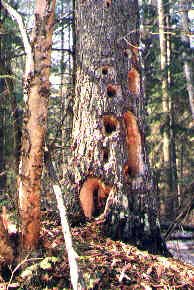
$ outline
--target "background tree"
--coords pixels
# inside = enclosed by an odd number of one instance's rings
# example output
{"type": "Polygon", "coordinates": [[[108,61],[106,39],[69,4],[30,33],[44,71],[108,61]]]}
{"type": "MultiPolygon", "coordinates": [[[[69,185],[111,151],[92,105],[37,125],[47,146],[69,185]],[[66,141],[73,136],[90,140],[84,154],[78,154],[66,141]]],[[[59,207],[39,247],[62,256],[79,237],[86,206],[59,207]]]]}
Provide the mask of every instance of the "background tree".
{"type": "MultiPolygon", "coordinates": [[[[52,84],[48,112],[48,122],[47,141],[58,171],[58,175],[62,185],[63,183],[68,161],[71,155],[71,140],[73,112],[72,108],[73,102],[73,92],[74,88],[73,81],[73,55],[74,55],[72,46],[73,40],[72,30],[73,20],[72,4],[69,0],[58,4],[56,7],[56,12],[57,16],[53,40],[52,55],[51,53],[52,63],[51,80],[52,84]]],[[[44,206],[51,211],[56,206],[53,198],[52,199],[51,185],[49,181],[48,176],[44,175],[43,184],[43,189],[48,195],[46,193],[44,200],[44,206]]]]}
{"type": "Polygon", "coordinates": [[[192,67],[190,64],[190,51],[191,51],[189,39],[190,30],[189,27],[188,15],[188,11],[191,6],[191,1],[186,1],[182,0],[179,2],[181,11],[180,10],[181,20],[181,37],[184,49],[182,53],[183,63],[184,72],[186,81],[187,90],[189,98],[190,107],[192,115],[193,120],[194,118],[194,95],[193,78],[192,67]]]}
{"type": "Polygon", "coordinates": [[[18,167],[20,146],[21,128],[21,122],[22,112],[20,108],[21,98],[21,90],[15,85],[19,83],[19,77],[20,73],[19,70],[22,64],[15,65],[17,61],[16,56],[21,53],[21,41],[18,35],[18,32],[15,25],[11,20],[1,8],[1,15],[0,13],[1,20],[0,43],[0,75],[1,97],[0,103],[1,117],[1,128],[2,128],[0,141],[1,151],[1,175],[1,188],[3,204],[7,204],[9,208],[13,208],[16,204],[14,195],[16,190],[16,176],[18,172],[18,167]],[[13,201],[10,204],[9,198],[13,201]],[[14,68],[17,67],[18,71],[14,68]]]}
{"type": "MultiPolygon", "coordinates": [[[[148,135],[149,155],[152,168],[157,176],[160,192],[160,215],[163,221],[167,216],[172,220],[172,212],[171,207],[165,208],[165,200],[169,195],[167,188],[171,189],[171,202],[173,197],[177,197],[179,204],[182,204],[183,193],[186,189],[188,184],[192,179],[191,175],[191,137],[192,133],[191,116],[189,112],[189,105],[186,88],[186,84],[183,72],[182,61],[182,48],[180,34],[180,15],[181,9],[176,2],[165,1],[164,26],[164,36],[168,45],[170,37],[170,62],[166,59],[166,66],[163,72],[161,72],[159,37],[158,16],[156,1],[151,1],[150,5],[144,3],[142,8],[144,12],[144,24],[145,36],[143,40],[145,47],[143,54],[145,65],[146,86],[145,87],[148,100],[148,126],[149,130],[148,135]],[[170,144],[170,154],[169,171],[168,178],[172,181],[167,183],[167,176],[163,162],[163,132],[169,130],[170,144]],[[163,92],[162,94],[161,80],[164,76],[169,80],[170,75],[170,82],[168,81],[168,98],[170,107],[168,126],[166,126],[166,119],[163,112],[162,103],[163,92]],[[173,187],[178,188],[174,191],[173,187]]],[[[188,58],[191,59],[192,55],[191,49],[188,58]]],[[[176,210],[173,214],[177,214],[176,210]]]]}
{"type": "MultiPolygon", "coordinates": [[[[161,80],[162,88],[161,92],[162,96],[162,104],[164,124],[163,125],[163,156],[164,180],[165,184],[164,188],[165,196],[164,202],[165,210],[165,215],[168,220],[173,218],[176,214],[176,210],[178,206],[177,181],[176,162],[176,158],[175,137],[173,124],[174,118],[173,113],[173,107],[174,107],[172,99],[170,92],[170,88],[172,84],[170,65],[171,59],[171,55],[170,20],[169,22],[170,17],[169,12],[165,13],[162,0],[157,0],[158,14],[159,37],[160,45],[160,58],[161,80]]],[[[166,4],[165,6],[165,11],[169,10],[166,4]]]]}

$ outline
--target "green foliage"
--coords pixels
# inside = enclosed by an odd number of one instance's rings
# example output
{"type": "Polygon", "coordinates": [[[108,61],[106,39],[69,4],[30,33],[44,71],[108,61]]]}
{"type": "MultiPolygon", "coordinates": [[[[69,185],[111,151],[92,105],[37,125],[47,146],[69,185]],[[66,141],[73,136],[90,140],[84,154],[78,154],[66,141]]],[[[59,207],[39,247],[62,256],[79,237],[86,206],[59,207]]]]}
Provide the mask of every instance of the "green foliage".
{"type": "Polygon", "coordinates": [[[53,256],[54,257],[47,257],[42,260],[39,265],[41,269],[46,270],[50,270],[52,268],[52,264],[57,262],[59,260],[58,258],[53,256]]]}
{"type": "MultiPolygon", "coordinates": [[[[147,119],[149,128],[147,139],[151,165],[155,170],[158,177],[161,193],[164,194],[164,184],[161,183],[165,181],[165,169],[163,163],[163,152],[162,148],[163,140],[162,136],[164,132],[169,132],[175,136],[176,161],[178,177],[178,182],[181,186],[183,191],[192,178],[192,151],[191,140],[193,133],[192,118],[190,110],[189,99],[187,91],[186,82],[183,70],[183,60],[182,53],[185,49],[181,39],[180,22],[177,12],[173,14],[169,14],[168,7],[169,2],[167,1],[165,6],[166,14],[171,16],[173,27],[170,39],[171,49],[170,63],[166,66],[166,70],[161,73],[160,66],[160,58],[159,35],[150,33],[158,33],[157,14],[154,7],[147,6],[144,3],[144,21],[145,27],[149,40],[149,47],[145,58],[146,90],[146,94],[148,97],[148,104],[147,109],[149,114],[147,119]],[[170,73],[171,78],[168,90],[168,96],[171,103],[171,112],[170,110],[172,120],[169,120],[167,115],[163,113],[162,102],[162,87],[161,83],[162,77],[167,71],[170,73]],[[153,24],[146,26],[148,22],[153,24]]],[[[192,61],[194,53],[191,49],[187,51],[188,59],[194,70],[194,66],[192,61]]],[[[145,44],[147,44],[148,40],[145,38],[145,44]]]]}

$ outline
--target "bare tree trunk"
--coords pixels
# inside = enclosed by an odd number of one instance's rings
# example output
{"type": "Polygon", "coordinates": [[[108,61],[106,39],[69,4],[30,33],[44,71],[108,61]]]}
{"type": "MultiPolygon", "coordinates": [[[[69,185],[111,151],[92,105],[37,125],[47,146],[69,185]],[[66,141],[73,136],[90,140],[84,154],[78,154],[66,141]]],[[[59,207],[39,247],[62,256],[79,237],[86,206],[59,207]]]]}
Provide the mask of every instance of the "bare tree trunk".
{"type": "Polygon", "coordinates": [[[76,64],[77,68],[74,113],[73,140],[74,159],[72,161],[74,179],[76,184],[74,190],[80,197],[80,201],[84,214],[88,219],[104,211],[104,202],[108,195],[108,203],[106,207],[104,227],[104,232],[114,238],[130,241],[140,247],[156,252],[166,254],[166,248],[161,238],[157,216],[156,196],[149,168],[145,146],[144,123],[144,98],[141,77],[141,64],[139,58],[138,8],[137,1],[122,0],[114,1],[89,1],[76,2],[76,64]]]}
{"type": "Polygon", "coordinates": [[[169,167],[170,146],[169,144],[170,140],[168,132],[169,132],[169,106],[168,87],[167,66],[167,50],[166,46],[165,29],[165,18],[163,6],[163,2],[162,0],[158,0],[158,9],[159,29],[160,50],[160,66],[162,74],[162,102],[163,112],[165,115],[166,127],[168,127],[165,131],[164,129],[163,138],[163,150],[164,162],[165,166],[169,167]]]}
{"type": "Polygon", "coordinates": [[[189,35],[188,15],[188,11],[189,1],[185,0],[180,0],[181,12],[181,18],[182,26],[181,30],[182,32],[181,36],[184,47],[184,51],[182,52],[182,56],[184,64],[183,67],[186,80],[187,90],[188,91],[190,107],[192,115],[193,121],[194,119],[194,88],[193,84],[194,82],[192,70],[191,62],[189,59],[189,51],[190,53],[189,44],[189,39],[188,35],[189,35]]]}
{"type": "Polygon", "coordinates": [[[189,97],[190,108],[191,110],[193,120],[194,118],[194,89],[193,82],[192,69],[190,63],[190,62],[185,59],[186,57],[186,56],[183,52],[184,66],[184,71],[187,84],[187,89],[189,97]]]}
{"type": "MultiPolygon", "coordinates": [[[[61,103],[61,120],[63,120],[61,130],[61,141],[62,151],[61,149],[62,157],[62,177],[64,180],[67,168],[68,161],[71,155],[71,141],[72,123],[73,117],[72,110],[72,99],[74,95],[73,92],[74,88],[73,87],[73,83],[72,60],[73,62],[72,55],[72,45],[71,41],[72,33],[72,12],[69,4],[69,8],[65,11],[69,16],[68,23],[65,31],[65,23],[62,27],[61,34],[61,48],[62,52],[61,59],[61,98],[62,102],[61,103]],[[65,55],[65,37],[68,38],[68,42],[69,46],[66,52],[66,58],[65,55]]],[[[61,12],[64,16],[65,8],[64,3],[62,1],[61,6],[61,12]]]]}
{"type": "MultiPolygon", "coordinates": [[[[4,104],[5,102],[3,94],[4,94],[5,87],[4,80],[2,79],[0,79],[0,92],[1,96],[0,113],[0,194],[2,195],[4,190],[5,190],[6,181],[5,162],[5,135],[4,137],[5,131],[5,109],[4,104]]],[[[0,70],[0,74],[2,74],[1,68],[0,70]]]]}
{"type": "Polygon", "coordinates": [[[173,106],[171,98],[168,91],[171,81],[170,72],[168,66],[170,62],[170,41],[169,36],[165,36],[165,24],[166,26],[165,15],[163,5],[163,0],[157,0],[158,10],[159,35],[160,45],[160,65],[162,77],[162,109],[164,116],[163,144],[163,153],[164,179],[165,185],[163,191],[164,191],[165,217],[168,219],[172,219],[176,216],[177,200],[177,190],[175,176],[174,172],[176,168],[175,169],[176,160],[174,160],[175,146],[175,142],[173,128],[173,119],[172,110],[173,106]]]}
{"type": "Polygon", "coordinates": [[[5,88],[7,93],[5,93],[9,96],[10,100],[11,108],[13,116],[13,149],[15,161],[13,165],[14,170],[16,175],[18,174],[19,162],[20,151],[21,143],[21,132],[22,112],[19,111],[17,106],[16,97],[14,91],[14,84],[13,79],[12,79],[8,77],[12,75],[11,65],[4,60],[6,59],[0,59],[0,70],[1,74],[9,76],[4,79],[5,84],[4,88],[5,88]]]}
{"type": "MultiPolygon", "coordinates": [[[[166,41],[164,28],[165,24],[165,19],[163,4],[163,0],[159,0],[157,1],[158,9],[158,19],[159,29],[160,51],[160,65],[162,77],[162,107],[164,115],[165,121],[165,129],[163,133],[163,151],[164,167],[166,168],[165,173],[167,177],[168,175],[168,170],[170,166],[169,162],[170,152],[170,145],[169,126],[170,128],[169,119],[169,108],[168,87],[168,80],[166,70],[167,72],[167,62],[166,41]]],[[[170,192],[169,188],[166,188],[167,193],[166,191],[167,199],[170,192]]]]}
{"type": "Polygon", "coordinates": [[[27,250],[31,250],[37,247],[40,230],[40,202],[41,180],[43,157],[43,149],[47,124],[47,114],[49,94],[50,85],[49,80],[51,60],[51,55],[52,37],[54,22],[55,0],[49,1],[36,0],[35,9],[35,26],[32,33],[32,40],[31,42],[34,64],[27,63],[26,67],[31,69],[26,72],[25,88],[27,95],[26,109],[23,121],[22,148],[21,152],[19,189],[19,204],[21,220],[22,242],[22,249],[27,250]]]}
{"type": "MultiPolygon", "coordinates": [[[[61,120],[63,120],[64,112],[65,114],[64,110],[65,106],[64,107],[65,99],[65,76],[64,78],[65,70],[65,61],[64,42],[64,36],[65,30],[64,25],[62,25],[61,30],[61,55],[60,66],[61,82],[60,86],[61,108],[61,120]]],[[[64,122],[62,123],[61,132],[61,151],[62,169],[62,178],[64,178],[64,173],[65,161],[65,146],[66,142],[65,137],[65,133],[64,122]]],[[[64,12],[64,3],[62,0],[61,5],[61,15],[63,18],[64,12]]]]}
{"type": "Polygon", "coordinates": [[[173,81],[174,81],[170,66],[171,64],[171,32],[170,34],[171,21],[170,14],[169,16],[167,12],[166,21],[167,29],[166,40],[167,72],[168,87],[169,101],[169,122],[170,128],[169,126],[170,147],[170,154],[169,159],[170,163],[169,182],[169,186],[173,201],[170,201],[173,207],[172,211],[172,215],[173,219],[176,216],[178,207],[178,180],[177,176],[176,151],[176,143],[175,126],[174,113],[175,115],[174,108],[174,99],[170,89],[172,89],[174,84],[173,81]]]}
{"type": "Polygon", "coordinates": [[[5,189],[6,181],[5,161],[5,147],[4,149],[5,144],[4,139],[5,127],[5,121],[4,123],[5,115],[4,108],[2,107],[0,107],[0,153],[1,151],[0,158],[0,194],[2,194],[5,189]]]}

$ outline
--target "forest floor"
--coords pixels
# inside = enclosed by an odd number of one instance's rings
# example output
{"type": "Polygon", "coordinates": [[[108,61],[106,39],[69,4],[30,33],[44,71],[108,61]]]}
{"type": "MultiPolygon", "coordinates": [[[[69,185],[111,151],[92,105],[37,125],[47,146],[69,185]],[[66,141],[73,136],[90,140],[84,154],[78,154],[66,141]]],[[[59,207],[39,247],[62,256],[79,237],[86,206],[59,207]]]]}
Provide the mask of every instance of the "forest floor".
{"type": "MultiPolygon", "coordinates": [[[[109,238],[103,237],[100,230],[100,225],[97,221],[93,221],[82,226],[73,228],[72,231],[74,246],[79,256],[79,265],[88,289],[100,289],[104,290],[109,289],[142,289],[194,289],[194,266],[182,262],[172,258],[165,258],[160,256],[149,254],[148,252],[139,250],[135,247],[119,241],[114,241],[109,238]]],[[[11,270],[10,275],[6,283],[0,283],[0,289],[51,289],[55,290],[66,289],[72,289],[70,282],[68,261],[59,218],[54,217],[44,219],[42,226],[41,239],[39,255],[35,257],[27,257],[16,268],[11,270]]]]}

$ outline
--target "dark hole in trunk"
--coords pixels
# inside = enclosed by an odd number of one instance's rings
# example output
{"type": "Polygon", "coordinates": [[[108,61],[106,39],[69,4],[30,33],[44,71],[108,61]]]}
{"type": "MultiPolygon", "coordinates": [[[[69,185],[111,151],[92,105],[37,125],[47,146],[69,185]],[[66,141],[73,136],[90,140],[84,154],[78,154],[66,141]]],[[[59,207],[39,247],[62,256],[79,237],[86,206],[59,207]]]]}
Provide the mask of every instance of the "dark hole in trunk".
{"type": "Polygon", "coordinates": [[[108,73],[108,68],[107,67],[103,67],[102,69],[102,73],[103,75],[107,75],[108,73]]]}
{"type": "Polygon", "coordinates": [[[116,131],[118,123],[118,120],[112,115],[106,115],[104,116],[103,117],[104,126],[105,130],[105,134],[110,135],[114,132],[116,131]]]}
{"type": "Polygon", "coordinates": [[[116,131],[116,129],[115,125],[111,124],[106,124],[105,126],[105,130],[107,134],[111,134],[112,132],[116,131]]]}
{"type": "Polygon", "coordinates": [[[116,96],[117,91],[116,90],[115,86],[111,85],[108,85],[107,89],[107,93],[108,97],[112,97],[116,96]]]}
{"type": "Polygon", "coordinates": [[[100,209],[98,205],[98,192],[99,188],[96,188],[93,192],[93,197],[94,205],[94,209],[93,216],[96,217],[99,215],[100,209]]]}
{"type": "Polygon", "coordinates": [[[108,161],[109,157],[109,153],[108,148],[104,147],[103,148],[103,160],[106,164],[108,161]]]}

